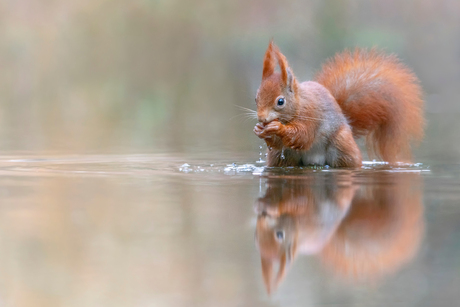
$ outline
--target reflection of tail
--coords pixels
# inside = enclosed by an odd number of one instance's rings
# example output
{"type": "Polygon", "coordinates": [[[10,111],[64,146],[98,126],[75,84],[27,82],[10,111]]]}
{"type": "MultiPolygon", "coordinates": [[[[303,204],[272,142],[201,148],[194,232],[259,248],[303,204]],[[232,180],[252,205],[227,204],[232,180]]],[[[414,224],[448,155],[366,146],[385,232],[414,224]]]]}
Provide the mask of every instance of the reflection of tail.
{"type": "Polygon", "coordinates": [[[355,279],[377,279],[396,270],[413,258],[419,247],[423,225],[422,220],[422,208],[419,190],[411,189],[410,178],[406,178],[402,181],[395,178],[392,186],[379,186],[371,188],[368,187],[360,191],[353,202],[353,206],[334,236],[322,251],[321,256],[324,263],[329,266],[338,274],[355,279]]]}

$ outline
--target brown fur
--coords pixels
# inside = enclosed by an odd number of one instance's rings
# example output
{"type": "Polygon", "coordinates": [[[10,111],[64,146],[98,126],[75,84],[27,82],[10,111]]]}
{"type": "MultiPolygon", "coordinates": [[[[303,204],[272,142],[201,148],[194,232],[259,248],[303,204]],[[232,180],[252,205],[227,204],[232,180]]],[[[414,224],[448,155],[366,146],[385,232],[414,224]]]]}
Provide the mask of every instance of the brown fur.
{"type": "Polygon", "coordinates": [[[262,79],[264,80],[273,74],[276,65],[275,64],[273,50],[273,45],[274,47],[273,41],[271,41],[267,50],[265,54],[264,60],[263,69],[262,79]]]}
{"type": "Polygon", "coordinates": [[[344,126],[340,127],[336,137],[333,140],[340,153],[336,165],[330,165],[336,167],[345,167],[352,164],[356,165],[360,165],[362,159],[360,150],[356,145],[355,141],[352,136],[351,132],[348,126],[342,125],[344,126]]]}
{"type": "Polygon", "coordinates": [[[375,51],[357,50],[353,53],[347,52],[338,55],[323,66],[323,70],[316,76],[317,82],[304,82],[299,84],[292,72],[285,57],[271,41],[265,55],[262,82],[256,96],[258,123],[254,129],[255,134],[265,140],[268,147],[275,149],[268,153],[268,166],[301,166],[309,163],[318,164],[310,161],[308,155],[314,156],[319,154],[310,150],[315,146],[323,149],[324,161],[318,162],[337,167],[355,167],[361,165],[361,154],[353,138],[366,137],[369,151],[389,162],[410,161],[410,140],[421,140],[423,133],[423,122],[421,93],[416,76],[393,56],[387,56],[375,51]],[[281,97],[285,99],[285,105],[280,108],[276,101],[281,97]],[[288,159],[280,159],[282,150],[288,159]],[[280,68],[280,72],[275,72],[276,63],[280,68]],[[327,149],[333,147],[333,155],[327,149]]]}
{"type": "Polygon", "coordinates": [[[420,179],[412,174],[406,174],[401,177],[391,181],[391,185],[377,187],[372,189],[362,189],[354,200],[350,211],[330,241],[319,254],[322,261],[338,275],[360,281],[378,279],[395,271],[413,258],[417,251],[419,246],[423,227],[420,189],[413,185],[420,179]]]}
{"type": "Polygon", "coordinates": [[[410,161],[410,141],[420,141],[423,136],[424,121],[423,116],[423,104],[419,82],[415,74],[399,61],[395,55],[386,55],[374,49],[370,51],[357,49],[353,52],[346,51],[337,55],[323,65],[322,70],[316,75],[315,80],[326,87],[336,99],[352,128],[355,137],[366,136],[368,148],[375,154],[387,162],[410,161]]]}

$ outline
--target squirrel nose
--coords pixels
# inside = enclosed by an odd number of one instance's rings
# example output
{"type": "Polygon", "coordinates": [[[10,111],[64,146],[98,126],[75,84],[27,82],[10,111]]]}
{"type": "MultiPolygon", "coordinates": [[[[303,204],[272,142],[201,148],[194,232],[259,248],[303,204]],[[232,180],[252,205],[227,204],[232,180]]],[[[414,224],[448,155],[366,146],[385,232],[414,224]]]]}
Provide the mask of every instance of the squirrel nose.
{"type": "Polygon", "coordinates": [[[262,124],[267,124],[269,122],[267,117],[258,117],[259,122],[264,123],[262,124]]]}

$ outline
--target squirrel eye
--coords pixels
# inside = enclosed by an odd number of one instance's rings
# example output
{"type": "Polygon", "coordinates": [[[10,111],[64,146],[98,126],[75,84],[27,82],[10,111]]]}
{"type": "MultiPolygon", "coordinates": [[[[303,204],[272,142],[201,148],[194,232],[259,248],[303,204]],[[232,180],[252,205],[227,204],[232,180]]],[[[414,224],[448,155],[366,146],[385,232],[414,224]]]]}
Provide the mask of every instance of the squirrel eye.
{"type": "Polygon", "coordinates": [[[279,240],[283,240],[284,238],[284,232],[282,231],[276,231],[276,238],[279,240]]]}
{"type": "Polygon", "coordinates": [[[284,105],[285,101],[285,99],[283,98],[279,98],[277,102],[277,105],[280,106],[284,105]]]}

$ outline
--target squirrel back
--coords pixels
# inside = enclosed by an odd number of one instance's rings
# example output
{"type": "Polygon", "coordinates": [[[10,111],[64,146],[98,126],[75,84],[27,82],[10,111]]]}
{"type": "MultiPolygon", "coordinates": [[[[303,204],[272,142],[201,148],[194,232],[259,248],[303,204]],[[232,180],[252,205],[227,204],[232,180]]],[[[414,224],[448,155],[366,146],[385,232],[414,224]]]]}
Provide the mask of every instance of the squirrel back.
{"type": "Polygon", "coordinates": [[[418,79],[412,71],[399,61],[395,55],[387,55],[374,49],[368,51],[364,49],[357,49],[353,52],[347,51],[338,54],[323,65],[322,69],[315,77],[315,81],[327,88],[340,106],[351,127],[355,138],[366,137],[366,144],[369,153],[379,156],[388,162],[409,161],[411,157],[410,150],[410,142],[422,140],[424,123],[422,94],[418,79]]]}

